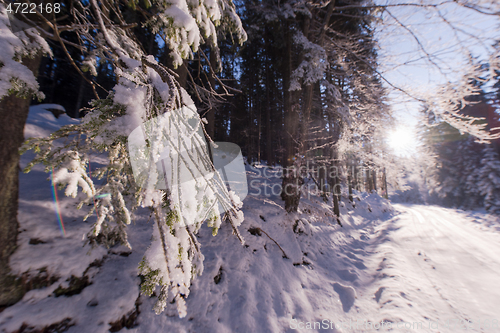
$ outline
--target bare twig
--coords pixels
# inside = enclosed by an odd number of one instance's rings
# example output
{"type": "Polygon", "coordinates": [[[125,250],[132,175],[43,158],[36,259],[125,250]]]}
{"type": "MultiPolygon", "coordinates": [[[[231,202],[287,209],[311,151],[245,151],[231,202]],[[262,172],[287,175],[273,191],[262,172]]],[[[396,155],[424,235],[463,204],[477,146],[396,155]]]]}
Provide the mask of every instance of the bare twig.
{"type": "Polygon", "coordinates": [[[387,9],[384,11],[397,22],[396,23],[408,32],[412,36],[419,46],[420,50],[425,53],[426,56],[430,63],[432,63],[441,73],[441,74],[445,75],[442,70],[440,66],[432,59],[432,55],[427,52],[427,51],[422,44],[419,39],[411,29],[404,24],[395,16],[387,9]]]}
{"type": "Polygon", "coordinates": [[[252,233],[254,232],[260,235],[260,233],[263,233],[277,245],[282,252],[283,254],[283,258],[289,259],[289,258],[281,246],[266,232],[260,228],[258,227],[253,227],[248,230],[248,231],[252,233]]]}
{"type": "MultiPolygon", "coordinates": [[[[85,25],[75,24],[69,26],[67,25],[58,27],[59,32],[68,31],[72,31],[77,29],[86,28],[91,28],[95,29],[99,27],[98,25],[85,25]]],[[[123,29],[129,29],[137,27],[137,23],[131,23],[133,24],[115,25],[123,29]]],[[[112,27],[114,27],[111,25],[106,25],[107,28],[112,27]]]]}
{"type": "Polygon", "coordinates": [[[85,81],[91,85],[94,95],[96,99],[100,99],[100,98],[96,91],[94,83],[85,76],[82,72],[69,53],[64,43],[61,39],[59,33],[58,28],[56,24],[53,25],[54,30],[54,34],[59,40],[61,46],[71,64],[85,81]]]}

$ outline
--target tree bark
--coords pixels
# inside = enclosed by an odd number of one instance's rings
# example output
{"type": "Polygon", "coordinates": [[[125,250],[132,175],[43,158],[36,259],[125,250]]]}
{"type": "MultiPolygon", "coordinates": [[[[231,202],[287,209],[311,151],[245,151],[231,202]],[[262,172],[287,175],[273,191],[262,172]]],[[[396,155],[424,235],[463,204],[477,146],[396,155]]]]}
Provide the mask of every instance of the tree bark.
{"type": "Polygon", "coordinates": [[[348,176],[348,186],[349,196],[349,200],[352,204],[354,202],[353,197],[353,193],[352,178],[350,174],[348,176]]]}
{"type": "Polygon", "coordinates": [[[362,190],[360,185],[359,182],[359,173],[358,168],[359,170],[358,162],[355,160],[354,162],[352,172],[353,170],[353,186],[355,190],[360,192],[362,190]]]}
{"type": "Polygon", "coordinates": [[[387,181],[386,170],[384,166],[383,173],[383,182],[384,192],[383,197],[387,199],[388,199],[388,190],[387,181]]]}
{"type": "Polygon", "coordinates": [[[269,36],[268,37],[269,32],[266,27],[264,36],[265,38],[265,47],[266,51],[265,56],[266,89],[266,127],[266,158],[268,166],[274,165],[274,152],[272,148],[272,137],[273,133],[272,129],[271,114],[272,111],[271,106],[271,94],[270,96],[271,88],[271,83],[270,77],[271,73],[270,68],[270,60],[269,51],[270,47],[269,36]]]}
{"type": "MultiPolygon", "coordinates": [[[[208,122],[207,127],[207,132],[211,139],[215,141],[215,115],[216,109],[213,107],[207,111],[206,118],[208,122]]],[[[215,54],[215,50],[212,48],[210,51],[210,67],[211,65],[213,71],[215,72],[217,68],[217,58],[215,54]]],[[[215,91],[215,78],[212,73],[208,74],[209,79],[209,83],[212,89],[215,91]]]]}
{"type": "Polygon", "coordinates": [[[297,212],[300,199],[300,188],[302,184],[302,179],[298,173],[297,164],[295,158],[297,154],[297,145],[296,141],[298,132],[299,119],[298,108],[298,103],[295,103],[294,93],[289,91],[291,79],[292,67],[292,38],[291,29],[287,21],[285,28],[285,38],[286,48],[284,57],[283,80],[284,101],[285,143],[285,152],[284,169],[281,196],[285,203],[285,210],[288,212],[297,212]]]}
{"type": "Polygon", "coordinates": [[[73,114],[76,117],[78,117],[80,112],[81,104],[82,106],[83,97],[85,89],[85,84],[87,83],[83,77],[81,77],[80,80],[79,88],[78,93],[77,100],[73,114]]]}
{"type": "MultiPolygon", "coordinates": [[[[9,263],[9,259],[16,249],[17,236],[19,227],[17,218],[19,186],[19,162],[20,158],[19,149],[24,141],[24,136],[23,132],[29,110],[30,100],[20,98],[13,96],[6,96],[0,102],[0,143],[0,182],[1,186],[0,197],[0,307],[12,305],[21,299],[25,293],[25,289],[17,278],[11,274],[9,263]]],[[[33,59],[23,59],[23,64],[33,71],[36,77],[42,56],[38,55],[33,59]]]]}
{"type": "MultiPolygon", "coordinates": [[[[302,87],[303,92],[302,109],[302,129],[301,131],[302,145],[300,148],[301,154],[307,161],[308,146],[309,140],[309,127],[310,117],[312,106],[314,88],[314,84],[307,84],[302,87]]],[[[309,39],[310,17],[306,16],[304,20],[303,33],[309,39]]]]}
{"type": "Polygon", "coordinates": [[[178,75],[177,81],[181,87],[187,90],[188,89],[187,82],[188,66],[188,62],[187,60],[183,60],[183,65],[178,67],[175,71],[178,75]]]}
{"type": "Polygon", "coordinates": [[[368,193],[371,193],[374,188],[373,185],[373,178],[369,166],[366,166],[365,173],[366,185],[366,189],[368,193]]]}
{"type": "Polygon", "coordinates": [[[333,202],[333,209],[335,216],[336,214],[338,224],[342,226],[340,219],[340,205],[341,187],[339,171],[338,155],[338,151],[336,146],[331,148],[331,152],[330,161],[331,159],[330,170],[328,176],[328,180],[331,190],[333,202]]]}
{"type": "Polygon", "coordinates": [[[257,138],[257,162],[260,163],[261,163],[261,147],[262,127],[262,114],[261,116],[262,110],[261,104],[259,99],[258,113],[257,116],[257,123],[258,121],[257,128],[258,133],[257,138]]]}

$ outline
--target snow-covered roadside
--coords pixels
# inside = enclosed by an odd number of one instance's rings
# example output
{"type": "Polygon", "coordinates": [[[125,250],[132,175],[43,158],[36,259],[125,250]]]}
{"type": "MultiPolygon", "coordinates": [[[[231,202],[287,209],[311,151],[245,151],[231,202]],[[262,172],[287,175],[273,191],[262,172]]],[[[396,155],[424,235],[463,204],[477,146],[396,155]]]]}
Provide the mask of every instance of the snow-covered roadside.
{"type": "Polygon", "coordinates": [[[500,331],[500,289],[497,284],[500,273],[500,235],[497,228],[488,227],[487,223],[493,216],[433,206],[394,205],[401,213],[395,221],[398,230],[391,235],[391,247],[400,251],[392,252],[392,259],[398,262],[397,268],[407,273],[400,276],[399,284],[403,283],[405,294],[402,301],[412,305],[424,319],[441,323],[444,331],[455,331],[466,328],[473,331],[500,331]],[[455,330],[443,326],[447,320],[456,320],[455,330]],[[476,217],[475,221],[471,220],[471,215],[476,217]],[[467,321],[475,321],[473,325],[467,321]]]}
{"type": "MultiPolygon", "coordinates": [[[[212,237],[207,229],[202,230],[200,240],[205,257],[205,273],[195,280],[188,301],[188,316],[183,319],[177,318],[174,309],[165,316],[155,316],[149,309],[153,303],[144,299],[144,312],[139,317],[139,326],[133,332],[163,331],[168,332],[277,332],[292,331],[294,321],[343,321],[370,303],[377,304],[372,300],[375,287],[368,286],[373,279],[368,268],[376,263],[364,260],[375,252],[376,245],[384,239],[385,232],[379,223],[390,215],[390,206],[378,196],[366,199],[373,204],[380,200],[381,206],[374,206],[370,214],[365,202],[361,202],[355,210],[342,209],[345,217],[344,228],[339,227],[331,216],[331,208],[318,197],[303,200],[300,207],[301,213],[287,216],[282,207],[282,202],[277,195],[263,196],[253,196],[250,189],[250,194],[244,201],[245,220],[241,231],[247,243],[242,247],[228,228],[222,228],[218,237],[212,237]],[[284,258],[283,253],[273,240],[279,244],[289,258],[284,258]],[[360,216],[371,214],[375,218],[368,220],[360,216]],[[294,233],[293,226],[299,221],[294,233]]],[[[280,181],[278,177],[261,177],[261,183],[266,181],[269,189],[280,181]]],[[[257,179],[258,170],[248,167],[249,181],[257,179]]]]}
{"type": "MultiPolygon", "coordinates": [[[[243,247],[232,233],[229,225],[224,225],[215,238],[208,227],[201,228],[199,239],[205,259],[203,275],[195,279],[187,301],[188,315],[180,320],[173,306],[160,316],[153,313],[154,299],[139,296],[137,266],[150,241],[152,225],[147,210],[137,212],[135,225],[130,226],[131,253],[120,247],[110,249],[98,248],[89,253],[81,240],[93,221],[81,222],[84,213],[76,210],[76,200],[59,195],[67,237],[62,236],[55,213],[50,184],[42,167],[36,166],[30,174],[21,174],[19,247],[11,261],[12,269],[28,279],[44,280],[25,295],[22,301],[0,313],[0,331],[9,332],[47,328],[54,332],[105,332],[109,331],[152,332],[365,332],[390,330],[400,332],[457,332],[456,328],[444,327],[445,320],[479,320],[494,319],[495,309],[500,307],[496,282],[499,272],[500,236],[493,217],[477,212],[463,212],[436,207],[397,205],[395,213],[389,202],[376,195],[357,194],[353,205],[344,197],[341,206],[343,228],[332,217],[331,204],[314,195],[302,197],[299,214],[286,214],[277,192],[281,180],[275,170],[246,166],[250,192],[243,205],[245,220],[240,229],[247,243],[243,247]]],[[[476,327],[475,332],[489,331],[476,327]]]]}
{"type": "MultiPolygon", "coordinates": [[[[365,241],[372,237],[362,228],[372,221],[361,218],[359,214],[380,216],[390,214],[379,211],[379,202],[388,212],[391,206],[377,195],[359,202],[356,210],[348,211],[347,207],[341,207],[345,218],[342,230],[334,221],[329,204],[314,196],[301,202],[301,214],[290,216],[284,212],[281,201],[277,195],[264,195],[265,188],[270,189],[281,181],[277,176],[264,177],[259,169],[247,167],[249,181],[254,181],[248,197],[244,202],[245,222],[241,229],[247,244],[242,246],[227,226],[221,229],[218,236],[212,237],[210,228],[203,228],[200,234],[200,241],[205,258],[205,272],[195,280],[188,302],[188,317],[179,320],[175,309],[169,309],[166,314],[158,316],[152,311],[153,301],[144,297],[140,298],[140,314],[131,330],[139,332],[165,330],[171,332],[230,332],[281,331],[289,326],[291,319],[315,319],[330,318],[329,311],[352,311],[355,298],[359,275],[356,270],[365,268],[363,261],[352,250],[353,245],[362,255],[367,251],[365,241]],[[280,245],[288,258],[283,258],[283,252],[276,244],[280,245]],[[262,195],[255,195],[260,188],[262,195]]],[[[19,249],[11,260],[15,272],[22,273],[30,269],[34,276],[41,268],[59,280],[45,288],[29,291],[21,302],[0,313],[0,326],[3,331],[13,331],[23,326],[43,328],[55,323],[62,323],[69,327],[69,332],[107,332],[112,324],[134,316],[138,291],[137,265],[149,241],[151,230],[147,213],[139,214],[136,225],[131,226],[130,241],[134,250],[130,255],[113,248],[109,253],[101,248],[87,254],[88,248],[81,248],[82,237],[91,223],[80,222],[84,212],[74,211],[77,200],[60,196],[67,237],[63,238],[57,223],[48,175],[39,167],[28,174],[21,174],[21,190],[20,222],[23,230],[19,238],[19,249]],[[54,292],[60,286],[68,289],[71,275],[77,277],[88,276],[90,284],[74,295],[55,297],[54,292]]],[[[276,175],[272,170],[266,175],[276,175]]]]}

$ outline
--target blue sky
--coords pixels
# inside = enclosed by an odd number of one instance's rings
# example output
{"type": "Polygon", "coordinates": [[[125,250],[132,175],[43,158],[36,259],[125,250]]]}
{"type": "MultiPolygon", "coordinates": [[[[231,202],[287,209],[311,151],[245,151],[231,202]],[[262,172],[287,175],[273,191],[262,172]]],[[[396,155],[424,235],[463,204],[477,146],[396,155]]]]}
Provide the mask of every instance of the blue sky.
{"type": "MultiPolygon", "coordinates": [[[[453,3],[448,3],[434,8],[425,8],[410,6],[389,8],[387,12],[383,14],[384,21],[378,27],[380,69],[385,78],[395,85],[415,95],[423,96],[431,94],[443,83],[457,81],[467,67],[467,58],[469,54],[482,60],[486,60],[493,49],[492,45],[496,38],[500,39],[499,24],[498,16],[484,15],[457,5],[453,3]]],[[[392,90],[390,94],[390,103],[399,122],[409,126],[414,126],[418,121],[417,117],[420,104],[403,94],[392,90]]],[[[383,4],[409,3],[413,1],[403,1],[383,0],[376,3],[383,4]]],[[[431,1],[437,3],[441,1],[431,1]]]]}

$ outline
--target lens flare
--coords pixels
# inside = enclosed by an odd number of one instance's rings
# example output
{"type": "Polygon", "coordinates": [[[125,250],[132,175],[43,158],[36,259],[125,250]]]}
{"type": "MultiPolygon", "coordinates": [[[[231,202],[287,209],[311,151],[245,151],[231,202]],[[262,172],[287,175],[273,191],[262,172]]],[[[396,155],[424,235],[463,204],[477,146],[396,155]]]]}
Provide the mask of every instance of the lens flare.
{"type": "Polygon", "coordinates": [[[59,200],[58,198],[56,184],[54,178],[54,169],[52,166],[51,179],[53,196],[56,213],[56,217],[58,218],[59,224],[60,229],[63,236],[64,238],[65,236],[65,229],[60,209],[59,200]]]}

